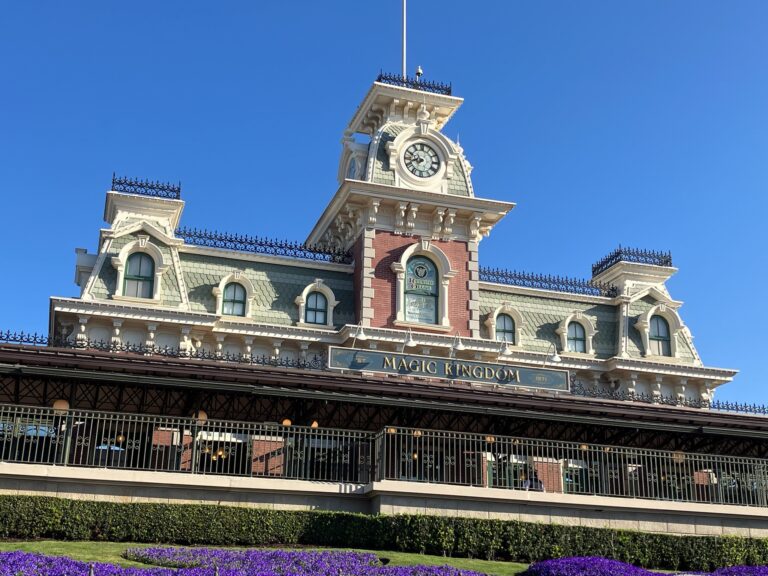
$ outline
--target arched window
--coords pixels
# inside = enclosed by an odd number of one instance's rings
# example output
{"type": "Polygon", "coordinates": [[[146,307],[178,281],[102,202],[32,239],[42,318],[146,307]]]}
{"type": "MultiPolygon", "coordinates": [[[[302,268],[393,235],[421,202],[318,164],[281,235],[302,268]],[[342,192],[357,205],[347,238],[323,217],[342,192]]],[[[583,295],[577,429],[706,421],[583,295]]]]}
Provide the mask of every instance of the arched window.
{"type": "Polygon", "coordinates": [[[512,317],[507,314],[498,314],[496,318],[495,330],[496,340],[511,343],[513,346],[515,343],[515,323],[512,317]]]}
{"type": "Polygon", "coordinates": [[[568,326],[568,335],[567,339],[568,347],[568,351],[573,352],[586,353],[586,335],[584,327],[578,322],[571,322],[568,326]]]}
{"type": "Polygon", "coordinates": [[[671,356],[671,345],[670,330],[668,322],[662,317],[658,315],[653,315],[650,321],[650,332],[649,336],[650,350],[650,354],[660,356],[671,356]]]}
{"type": "Polygon", "coordinates": [[[141,252],[137,252],[132,254],[128,257],[124,279],[123,293],[125,297],[152,298],[154,294],[154,289],[155,263],[149,255],[141,252]]]}
{"type": "Polygon", "coordinates": [[[223,296],[223,305],[222,312],[224,315],[245,316],[246,304],[246,290],[241,284],[234,282],[226,285],[223,296]]]}
{"type": "Polygon", "coordinates": [[[405,321],[429,324],[438,324],[438,276],[435,264],[428,258],[421,256],[416,256],[409,259],[406,268],[405,299],[405,321]]]}
{"type": "Polygon", "coordinates": [[[327,299],[321,292],[315,291],[310,293],[307,297],[305,308],[305,323],[312,324],[326,325],[327,323],[328,306],[327,299]]]}

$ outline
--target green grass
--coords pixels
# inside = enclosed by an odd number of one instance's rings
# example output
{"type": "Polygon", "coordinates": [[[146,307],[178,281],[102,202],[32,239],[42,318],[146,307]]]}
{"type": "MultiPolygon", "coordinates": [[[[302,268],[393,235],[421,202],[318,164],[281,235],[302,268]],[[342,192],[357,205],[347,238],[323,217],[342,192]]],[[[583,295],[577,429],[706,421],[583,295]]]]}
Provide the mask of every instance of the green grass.
{"type": "MultiPolygon", "coordinates": [[[[73,559],[88,562],[101,562],[118,564],[126,566],[145,566],[138,563],[129,561],[121,557],[124,550],[130,547],[145,547],[157,545],[104,542],[70,542],[41,540],[43,541],[0,541],[0,552],[17,550],[54,555],[66,556],[73,559]]],[[[392,565],[408,566],[413,565],[449,565],[460,569],[473,570],[493,576],[515,576],[528,566],[518,563],[491,561],[460,558],[451,558],[399,552],[356,550],[362,552],[371,552],[382,558],[388,558],[392,565]]]]}

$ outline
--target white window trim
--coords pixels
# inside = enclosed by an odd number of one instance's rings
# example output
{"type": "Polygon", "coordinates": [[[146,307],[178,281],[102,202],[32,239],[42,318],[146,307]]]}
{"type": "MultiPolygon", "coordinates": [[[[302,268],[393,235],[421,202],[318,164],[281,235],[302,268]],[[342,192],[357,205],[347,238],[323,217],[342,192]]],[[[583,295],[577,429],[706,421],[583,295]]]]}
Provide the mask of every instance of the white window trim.
{"type": "Polygon", "coordinates": [[[396,275],[396,325],[408,326],[441,327],[447,329],[451,328],[449,316],[448,295],[450,280],[458,273],[451,268],[450,262],[444,252],[437,247],[429,239],[423,239],[419,242],[412,244],[403,253],[398,261],[392,263],[391,269],[396,275]],[[406,267],[409,260],[417,256],[423,256],[429,258],[436,266],[438,278],[438,324],[431,324],[410,322],[405,320],[405,287],[406,267]]]}
{"type": "Polygon", "coordinates": [[[221,317],[225,317],[229,319],[246,318],[250,318],[252,310],[252,303],[255,297],[255,288],[251,281],[239,270],[234,270],[232,273],[224,277],[217,286],[212,289],[212,293],[216,299],[216,314],[221,317]],[[243,316],[233,315],[225,315],[223,312],[223,302],[224,290],[229,283],[238,283],[246,290],[245,311],[243,316]]]}
{"type": "Polygon", "coordinates": [[[517,349],[522,348],[521,342],[522,330],[525,323],[521,314],[509,303],[505,302],[499,307],[494,310],[488,317],[485,322],[491,340],[496,341],[496,322],[499,314],[505,314],[511,317],[514,322],[514,344],[505,341],[506,346],[517,349]]]}
{"type": "Polygon", "coordinates": [[[556,332],[560,339],[560,351],[565,354],[572,354],[594,356],[594,351],[593,340],[597,331],[592,320],[581,311],[576,311],[560,322],[556,332]],[[586,353],[574,352],[568,350],[568,327],[571,322],[577,322],[584,328],[586,341],[586,353]]]}
{"type": "Polygon", "coordinates": [[[295,326],[309,328],[316,328],[321,327],[334,328],[333,312],[338,303],[332,290],[322,279],[317,279],[311,284],[309,284],[295,300],[299,310],[299,319],[295,326]],[[316,291],[321,293],[326,297],[327,303],[326,324],[305,323],[306,301],[310,293],[316,291]]]}
{"type": "Polygon", "coordinates": [[[678,313],[672,308],[663,303],[659,303],[638,318],[634,325],[635,328],[640,334],[643,346],[643,356],[657,358],[678,358],[677,336],[685,327],[678,313]],[[650,322],[652,317],[658,315],[666,320],[669,326],[670,332],[670,356],[659,356],[650,354],[650,322]]]}
{"type": "Polygon", "coordinates": [[[161,280],[162,276],[170,267],[170,261],[165,258],[161,250],[155,245],[149,241],[149,236],[139,234],[138,239],[125,245],[116,257],[112,257],[111,264],[117,271],[118,278],[112,298],[116,300],[122,300],[138,302],[144,302],[151,301],[159,304],[161,297],[161,280]],[[153,283],[153,294],[151,298],[136,298],[123,295],[124,286],[125,272],[128,258],[133,254],[138,252],[145,253],[153,259],[155,270],[155,277],[153,283]]]}

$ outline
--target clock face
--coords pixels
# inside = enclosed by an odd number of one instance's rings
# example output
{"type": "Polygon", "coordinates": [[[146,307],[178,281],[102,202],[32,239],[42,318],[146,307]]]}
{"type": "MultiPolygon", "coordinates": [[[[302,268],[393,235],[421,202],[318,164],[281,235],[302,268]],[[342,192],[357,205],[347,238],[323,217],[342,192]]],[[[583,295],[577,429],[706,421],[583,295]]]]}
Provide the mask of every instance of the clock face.
{"type": "Polygon", "coordinates": [[[404,155],[404,159],[405,165],[409,171],[417,177],[426,178],[430,177],[436,174],[440,166],[440,160],[435,150],[426,144],[422,143],[414,143],[407,148],[404,155]]]}

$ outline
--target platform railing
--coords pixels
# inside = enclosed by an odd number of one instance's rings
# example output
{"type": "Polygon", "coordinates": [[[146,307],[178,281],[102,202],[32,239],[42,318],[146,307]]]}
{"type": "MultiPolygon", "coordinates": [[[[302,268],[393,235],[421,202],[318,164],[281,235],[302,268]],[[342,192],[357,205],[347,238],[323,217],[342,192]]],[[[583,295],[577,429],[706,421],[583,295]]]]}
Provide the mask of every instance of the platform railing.
{"type": "Polygon", "coordinates": [[[0,405],[0,461],[86,467],[293,479],[351,483],[369,483],[371,434],[364,432],[262,423],[215,421],[198,418],[172,418],[158,416],[0,405]]]}
{"type": "Polygon", "coordinates": [[[768,506],[768,460],[592,444],[529,439],[495,435],[446,432],[407,428],[388,427],[376,437],[377,480],[394,480],[545,492],[753,506],[768,506]]]}
{"type": "Polygon", "coordinates": [[[0,461],[31,464],[269,478],[357,484],[389,480],[511,490],[526,490],[562,494],[573,494],[768,507],[768,459],[738,457],[481,434],[389,427],[377,432],[246,422],[210,420],[202,413],[190,418],[47,408],[0,404],[0,461]]]}

